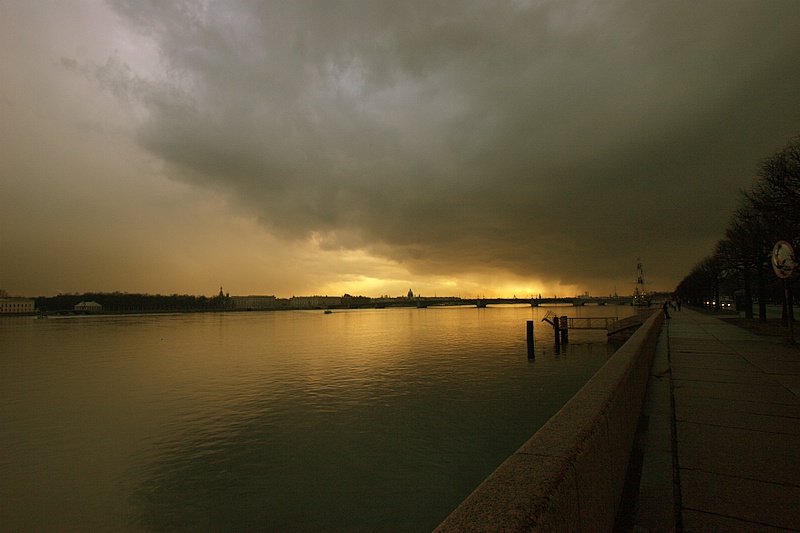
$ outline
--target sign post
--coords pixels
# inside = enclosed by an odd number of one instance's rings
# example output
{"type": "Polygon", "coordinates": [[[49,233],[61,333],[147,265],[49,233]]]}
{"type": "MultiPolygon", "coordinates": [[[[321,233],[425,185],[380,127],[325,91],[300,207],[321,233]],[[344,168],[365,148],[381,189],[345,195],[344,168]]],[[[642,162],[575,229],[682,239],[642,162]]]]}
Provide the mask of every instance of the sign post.
{"type": "Polygon", "coordinates": [[[787,241],[781,240],[776,243],[772,251],[771,258],[773,269],[779,278],[783,279],[784,287],[784,294],[788,325],[789,327],[789,341],[794,344],[793,325],[793,316],[787,279],[793,272],[796,264],[793,247],[787,241]]]}

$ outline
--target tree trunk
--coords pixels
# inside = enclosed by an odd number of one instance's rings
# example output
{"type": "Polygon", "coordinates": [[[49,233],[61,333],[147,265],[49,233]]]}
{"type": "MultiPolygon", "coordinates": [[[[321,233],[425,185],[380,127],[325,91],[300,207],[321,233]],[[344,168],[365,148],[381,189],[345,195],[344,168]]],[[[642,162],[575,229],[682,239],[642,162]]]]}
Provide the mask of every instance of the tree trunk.
{"type": "Polygon", "coordinates": [[[745,317],[749,319],[753,319],[753,303],[751,285],[751,273],[749,268],[745,267],[743,274],[744,280],[744,289],[745,303],[744,301],[745,309],[745,317]]]}
{"type": "Polygon", "coordinates": [[[764,276],[764,272],[762,268],[757,268],[757,287],[759,307],[759,318],[761,322],[766,322],[766,293],[764,276]]]}

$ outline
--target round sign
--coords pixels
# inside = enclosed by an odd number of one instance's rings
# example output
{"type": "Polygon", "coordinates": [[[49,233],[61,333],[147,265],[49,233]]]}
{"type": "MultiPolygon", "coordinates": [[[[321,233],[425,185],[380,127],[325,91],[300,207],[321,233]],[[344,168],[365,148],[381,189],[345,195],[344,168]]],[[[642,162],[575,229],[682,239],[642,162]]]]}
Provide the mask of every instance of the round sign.
{"type": "Polygon", "coordinates": [[[793,272],[795,265],[794,251],[792,247],[788,242],[781,240],[776,243],[772,252],[772,265],[775,272],[779,278],[788,278],[793,272]]]}

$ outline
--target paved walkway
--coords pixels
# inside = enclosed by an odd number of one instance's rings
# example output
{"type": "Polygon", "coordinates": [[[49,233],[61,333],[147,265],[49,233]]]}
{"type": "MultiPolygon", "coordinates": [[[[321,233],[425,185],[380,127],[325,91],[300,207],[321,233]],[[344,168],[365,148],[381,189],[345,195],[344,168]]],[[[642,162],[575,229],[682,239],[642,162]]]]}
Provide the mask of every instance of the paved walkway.
{"type": "Polygon", "coordinates": [[[741,532],[800,531],[800,348],[779,340],[757,336],[711,316],[685,309],[671,312],[672,319],[663,327],[649,382],[637,447],[641,469],[638,496],[627,518],[621,521],[619,530],[698,532],[730,531],[741,532]]]}

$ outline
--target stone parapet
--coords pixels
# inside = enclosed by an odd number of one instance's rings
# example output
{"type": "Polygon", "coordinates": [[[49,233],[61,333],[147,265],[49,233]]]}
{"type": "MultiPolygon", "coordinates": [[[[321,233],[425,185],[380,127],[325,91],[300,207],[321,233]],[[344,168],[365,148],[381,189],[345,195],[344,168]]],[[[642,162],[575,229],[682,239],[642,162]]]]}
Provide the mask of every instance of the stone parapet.
{"type": "Polygon", "coordinates": [[[612,531],[620,502],[649,374],[664,314],[660,312],[651,316],[564,407],[498,468],[439,525],[435,532],[470,531],[612,531]]]}

